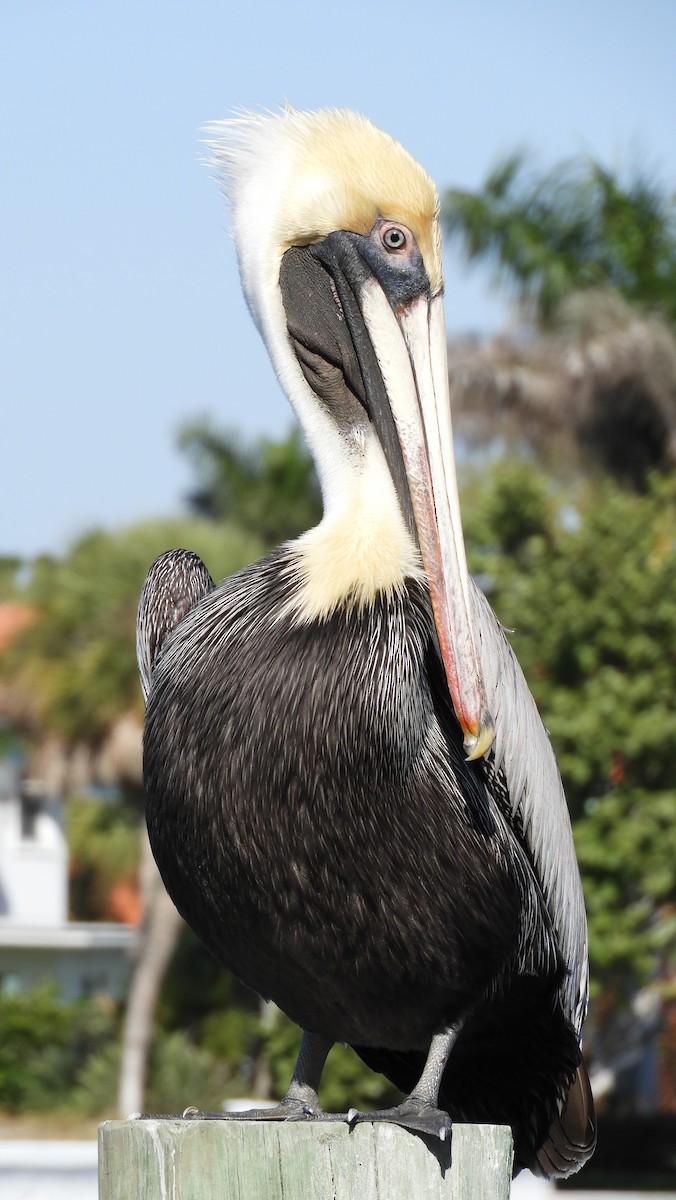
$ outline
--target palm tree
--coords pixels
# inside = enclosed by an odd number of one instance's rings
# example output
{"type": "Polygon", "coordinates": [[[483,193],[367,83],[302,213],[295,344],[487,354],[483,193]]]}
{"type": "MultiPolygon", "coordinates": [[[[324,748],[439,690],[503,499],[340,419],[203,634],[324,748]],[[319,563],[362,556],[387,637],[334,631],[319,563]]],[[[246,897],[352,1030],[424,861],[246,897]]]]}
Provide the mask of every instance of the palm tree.
{"type": "Polygon", "coordinates": [[[449,345],[451,400],[457,429],[469,448],[482,454],[489,446],[537,457],[555,475],[606,473],[635,490],[644,491],[651,471],[671,471],[676,464],[676,338],[662,317],[638,315],[618,293],[590,291],[573,293],[559,303],[556,331],[549,329],[523,337],[497,337],[483,343],[474,339],[458,339],[449,345]]]}
{"type": "Polygon", "coordinates": [[[540,321],[554,320],[559,302],[571,292],[589,288],[609,288],[620,292],[633,306],[646,311],[660,311],[670,323],[676,322],[676,198],[643,170],[634,169],[627,181],[589,156],[559,163],[548,172],[537,172],[526,154],[516,152],[498,161],[476,193],[452,188],[446,194],[442,213],[448,231],[460,240],[466,259],[487,261],[496,267],[498,281],[523,303],[533,305],[540,321]]]}
{"type": "Polygon", "coordinates": [[[522,328],[518,337],[502,337],[485,344],[467,340],[450,346],[451,385],[459,429],[471,446],[500,443],[538,454],[557,470],[599,469],[642,491],[652,470],[671,470],[676,454],[676,342],[672,323],[676,320],[676,201],[639,171],[626,184],[593,159],[564,163],[545,174],[535,174],[525,156],[516,153],[500,162],[477,193],[448,191],[443,209],[446,225],[470,261],[483,260],[495,265],[497,282],[518,300],[522,328]]]}
{"type": "Polygon", "coordinates": [[[298,429],[294,427],[286,437],[278,441],[263,437],[248,443],[236,434],[217,430],[210,422],[202,420],[186,426],[180,436],[180,445],[195,465],[198,483],[188,496],[189,505],[195,513],[219,520],[234,520],[244,529],[254,534],[270,547],[295,536],[318,521],[321,514],[321,499],[313,462],[303,442],[298,429]]]}

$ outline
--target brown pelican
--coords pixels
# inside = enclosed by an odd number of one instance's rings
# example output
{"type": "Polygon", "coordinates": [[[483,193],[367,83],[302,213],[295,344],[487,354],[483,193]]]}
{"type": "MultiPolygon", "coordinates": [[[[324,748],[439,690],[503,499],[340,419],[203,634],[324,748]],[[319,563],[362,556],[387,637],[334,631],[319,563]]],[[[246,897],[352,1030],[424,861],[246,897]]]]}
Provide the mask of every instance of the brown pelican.
{"type": "Polygon", "coordinates": [[[594,1113],[579,1042],[587,994],[586,920],[569,818],[553,752],[517,662],[486,600],[468,576],[460,522],[449,407],[438,198],[430,178],[401,146],[354,112],[247,115],[213,127],[214,160],[225,180],[245,296],[315,458],[325,510],[320,525],[215,588],[201,560],[185,551],[170,551],[151,568],[141,596],[138,630],[140,671],[147,700],[144,751],[148,829],[163,880],[181,913],[211,951],[251,988],[274,1001],[304,1029],[295,1075],[279,1108],[252,1114],[256,1120],[323,1116],[317,1095],[325,1056],[334,1041],[346,1042],[408,1095],[400,1106],[371,1115],[350,1111],[344,1120],[392,1120],[445,1138],[453,1120],[510,1123],[515,1134],[516,1162],[548,1175],[571,1173],[589,1157],[595,1144],[594,1113]]]}

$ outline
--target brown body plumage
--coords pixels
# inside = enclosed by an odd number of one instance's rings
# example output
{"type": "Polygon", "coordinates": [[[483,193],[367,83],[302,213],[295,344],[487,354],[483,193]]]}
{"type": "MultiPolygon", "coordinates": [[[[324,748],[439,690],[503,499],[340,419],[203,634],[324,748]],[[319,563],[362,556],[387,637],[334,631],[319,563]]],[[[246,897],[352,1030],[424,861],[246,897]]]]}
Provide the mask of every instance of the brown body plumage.
{"type": "Polygon", "coordinates": [[[240,262],[249,300],[317,458],[327,512],[319,527],[213,590],[201,565],[191,582],[187,616],[165,602],[176,551],[151,568],[140,605],[141,646],[152,634],[154,651],[140,655],[148,700],[145,739],[147,814],[152,847],[170,895],[207,946],[248,985],[276,1002],[305,1029],[304,1050],[279,1117],[315,1114],[322,1060],[331,1041],[346,1041],[411,1096],[404,1105],[381,1116],[444,1135],[451,1119],[508,1122],[515,1132],[517,1164],[566,1175],[590,1155],[596,1134],[578,1040],[586,999],[586,929],[568,817],[551,748],[514,657],[491,611],[466,575],[446,414],[436,207],[425,176],[397,145],[357,119],[286,114],[241,125],[228,161],[240,262]],[[327,136],[339,129],[357,160],[363,143],[379,150],[363,177],[341,188],[341,164],[324,153],[327,136]],[[273,211],[263,183],[270,169],[281,170],[281,212],[273,211]],[[396,210],[396,178],[409,200],[396,210]],[[410,189],[424,197],[415,212],[410,189]]]}

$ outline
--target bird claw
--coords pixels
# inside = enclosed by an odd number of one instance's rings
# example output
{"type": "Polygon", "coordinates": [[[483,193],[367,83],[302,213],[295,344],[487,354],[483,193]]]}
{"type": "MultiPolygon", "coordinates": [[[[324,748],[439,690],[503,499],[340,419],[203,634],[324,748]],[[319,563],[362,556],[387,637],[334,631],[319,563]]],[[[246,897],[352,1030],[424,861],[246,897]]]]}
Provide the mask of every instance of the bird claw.
{"type": "Polygon", "coordinates": [[[450,1140],[452,1125],[451,1119],[447,1113],[433,1106],[410,1098],[390,1109],[365,1112],[352,1108],[346,1113],[346,1120],[351,1129],[358,1123],[379,1122],[393,1123],[415,1133],[421,1133],[435,1138],[443,1143],[450,1140]]]}

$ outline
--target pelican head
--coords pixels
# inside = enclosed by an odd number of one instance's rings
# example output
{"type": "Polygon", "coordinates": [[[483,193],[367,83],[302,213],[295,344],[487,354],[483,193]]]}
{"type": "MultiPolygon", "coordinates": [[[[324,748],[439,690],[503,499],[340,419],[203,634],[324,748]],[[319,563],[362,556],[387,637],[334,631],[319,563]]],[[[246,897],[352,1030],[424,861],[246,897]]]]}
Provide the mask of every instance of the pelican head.
{"type": "Polygon", "coordinates": [[[304,430],[318,470],[324,502],[323,522],[294,543],[301,583],[294,601],[298,620],[322,619],[341,604],[365,605],[378,593],[400,589],[408,577],[423,577],[429,588],[439,646],[468,758],[480,758],[492,745],[493,729],[471,615],[453,450],[442,295],[443,287],[438,195],[432,180],[402,146],[361,116],[345,110],[304,113],[289,109],[275,115],[248,114],[210,126],[211,160],[222,178],[230,203],[243,289],[279,377],[304,430]]]}

